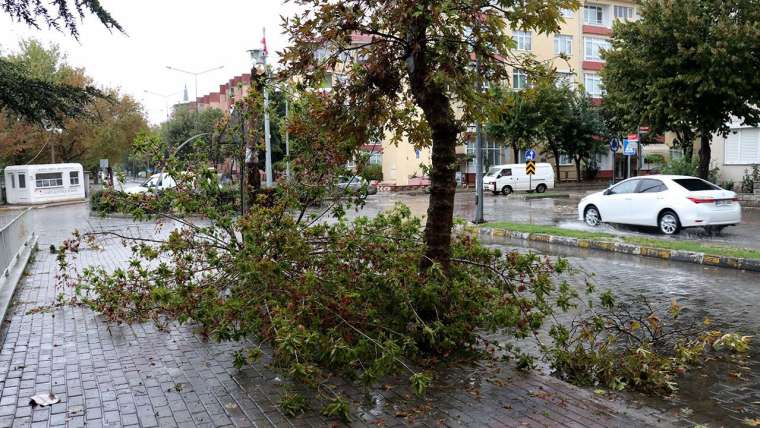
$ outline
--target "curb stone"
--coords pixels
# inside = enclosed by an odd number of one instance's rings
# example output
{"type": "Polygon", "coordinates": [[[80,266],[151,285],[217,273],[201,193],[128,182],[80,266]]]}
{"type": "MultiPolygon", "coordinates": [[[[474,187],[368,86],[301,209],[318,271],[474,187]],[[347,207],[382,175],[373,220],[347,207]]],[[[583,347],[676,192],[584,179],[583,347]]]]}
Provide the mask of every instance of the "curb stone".
{"type": "Polygon", "coordinates": [[[474,235],[487,236],[495,240],[505,241],[511,239],[548,243],[584,249],[592,249],[659,259],[732,269],[760,272],[760,260],[739,258],[728,256],[719,256],[696,252],[680,250],[674,250],[623,243],[599,240],[583,239],[550,235],[538,233],[524,233],[507,229],[480,227],[469,225],[458,225],[454,227],[454,232],[474,235]]]}

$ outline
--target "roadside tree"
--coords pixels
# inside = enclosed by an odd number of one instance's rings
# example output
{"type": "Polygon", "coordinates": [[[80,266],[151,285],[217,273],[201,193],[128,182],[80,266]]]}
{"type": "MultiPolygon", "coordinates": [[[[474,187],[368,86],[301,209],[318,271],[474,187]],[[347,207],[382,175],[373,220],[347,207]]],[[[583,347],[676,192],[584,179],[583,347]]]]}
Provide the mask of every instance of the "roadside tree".
{"type": "Polygon", "coordinates": [[[519,151],[529,148],[537,138],[539,121],[539,113],[535,108],[534,91],[527,89],[520,91],[515,91],[510,86],[499,85],[492,88],[489,92],[489,101],[487,105],[487,118],[486,133],[501,143],[505,143],[512,148],[514,161],[519,163],[519,151]]]}
{"type": "MultiPolygon", "coordinates": [[[[420,262],[424,268],[439,263],[445,270],[450,267],[456,166],[456,148],[460,135],[475,116],[482,117],[481,106],[485,103],[484,96],[476,88],[479,81],[508,81],[510,66],[522,67],[521,60],[513,54],[514,42],[505,30],[522,29],[554,34],[559,28],[562,8],[576,8],[580,4],[576,0],[526,1],[502,0],[425,1],[409,0],[394,1],[342,0],[295,0],[296,4],[305,6],[303,13],[283,23],[292,43],[283,54],[282,60],[291,74],[317,85],[340,64],[357,60],[345,70],[345,85],[348,89],[345,102],[352,106],[353,118],[366,128],[363,136],[371,136],[377,142],[389,135],[396,141],[406,138],[417,147],[432,146],[432,157],[430,199],[424,238],[426,250],[420,262]]],[[[354,142],[359,146],[372,140],[356,138],[354,142]]]]}
{"type": "Polygon", "coordinates": [[[607,63],[602,75],[607,94],[605,102],[610,103],[621,113],[630,131],[645,123],[658,133],[671,131],[676,133],[678,142],[690,161],[694,139],[698,136],[700,145],[698,174],[702,178],[708,178],[711,158],[710,143],[714,134],[727,135],[732,117],[740,118],[747,125],[760,124],[760,75],[757,71],[757,59],[760,55],[760,3],[754,0],[644,0],[640,8],[641,20],[617,23],[613,29],[612,48],[603,54],[607,63]]]}

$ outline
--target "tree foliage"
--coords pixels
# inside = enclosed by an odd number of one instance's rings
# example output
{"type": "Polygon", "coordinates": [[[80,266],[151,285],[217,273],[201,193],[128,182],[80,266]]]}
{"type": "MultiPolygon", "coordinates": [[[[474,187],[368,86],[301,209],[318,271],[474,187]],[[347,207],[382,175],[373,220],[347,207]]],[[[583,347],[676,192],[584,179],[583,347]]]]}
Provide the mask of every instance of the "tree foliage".
{"type": "MultiPolygon", "coordinates": [[[[65,118],[78,117],[87,114],[87,106],[97,98],[101,98],[105,95],[93,86],[80,87],[63,83],[54,83],[48,80],[33,77],[35,70],[30,70],[22,64],[0,58],[0,109],[6,114],[11,114],[21,120],[33,123],[47,123],[62,127],[65,118]]],[[[32,27],[39,28],[40,20],[49,27],[61,31],[66,31],[76,38],[78,37],[78,20],[90,13],[95,15],[100,22],[108,28],[123,31],[122,27],[102,6],[98,0],[77,0],[73,2],[33,0],[0,0],[0,8],[13,19],[32,27]]]]}
{"type": "Polygon", "coordinates": [[[456,148],[459,136],[475,116],[480,116],[484,97],[476,87],[476,82],[509,80],[510,66],[522,66],[521,59],[513,54],[514,43],[506,29],[525,29],[552,34],[559,29],[561,8],[576,8],[580,4],[574,0],[529,1],[497,0],[422,1],[414,0],[391,1],[347,0],[337,2],[329,0],[296,0],[297,4],[304,6],[304,12],[286,21],[283,26],[290,37],[291,46],[283,53],[283,61],[291,74],[302,76],[304,82],[319,85],[327,73],[339,70],[345,77],[345,103],[351,106],[353,120],[365,128],[355,140],[359,144],[382,140],[388,134],[397,141],[406,138],[415,146],[432,146],[431,189],[425,236],[427,250],[420,263],[428,267],[437,262],[446,268],[449,264],[455,182],[456,148]],[[328,56],[315,54],[328,51],[328,56]]]}
{"type": "Polygon", "coordinates": [[[1,0],[0,6],[5,13],[9,15],[12,19],[32,27],[39,29],[41,21],[50,28],[60,31],[66,31],[77,39],[79,34],[78,29],[79,20],[90,14],[94,15],[106,28],[113,29],[123,32],[121,25],[104,9],[99,0],[78,0],[71,2],[48,0],[1,0]]]}
{"type": "Polygon", "coordinates": [[[755,0],[646,0],[641,3],[641,20],[616,24],[613,35],[612,48],[604,54],[607,64],[602,73],[607,94],[606,102],[613,105],[630,132],[642,124],[650,125],[657,132],[674,131],[690,157],[691,140],[698,135],[701,141],[699,176],[707,179],[711,155],[710,142],[714,133],[725,135],[729,132],[728,124],[733,115],[751,126],[760,122],[760,75],[756,72],[760,55],[760,4],[755,0]]]}
{"type": "Polygon", "coordinates": [[[537,138],[539,133],[540,115],[535,98],[536,92],[533,88],[517,91],[505,85],[496,85],[489,92],[489,102],[487,106],[487,119],[486,130],[489,135],[501,143],[505,143],[512,148],[515,162],[519,162],[518,151],[530,148],[537,138]]]}
{"type": "MultiPolygon", "coordinates": [[[[89,168],[96,167],[99,159],[106,158],[115,163],[125,159],[137,134],[146,130],[147,125],[141,105],[135,100],[112,89],[104,89],[105,98],[97,97],[80,106],[83,110],[72,117],[60,118],[60,130],[51,129],[53,124],[37,125],[21,119],[15,114],[0,115],[0,162],[8,164],[21,164],[33,161],[50,161],[50,144],[55,152],[57,161],[77,161],[89,168]]],[[[66,86],[82,89],[91,84],[91,80],[82,69],[74,68],[67,63],[65,54],[55,45],[45,46],[34,40],[25,40],[20,43],[19,51],[1,59],[25,69],[26,77],[56,87],[66,86]]],[[[31,113],[38,111],[35,105],[27,105],[31,113]]]]}

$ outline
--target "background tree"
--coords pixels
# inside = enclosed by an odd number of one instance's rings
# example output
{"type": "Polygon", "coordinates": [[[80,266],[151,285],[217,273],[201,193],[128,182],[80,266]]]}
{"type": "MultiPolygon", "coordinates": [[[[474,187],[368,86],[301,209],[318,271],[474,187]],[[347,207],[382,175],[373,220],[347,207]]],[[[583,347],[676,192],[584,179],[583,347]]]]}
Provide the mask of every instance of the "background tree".
{"type": "Polygon", "coordinates": [[[597,109],[593,107],[589,98],[578,91],[572,91],[569,97],[565,99],[568,103],[567,116],[556,118],[562,124],[556,137],[563,153],[572,158],[576,168],[577,179],[579,183],[583,179],[581,165],[585,161],[590,167],[590,160],[604,149],[605,144],[602,135],[603,128],[601,122],[601,117],[597,109]]]}
{"type": "Polygon", "coordinates": [[[487,114],[488,120],[486,127],[487,133],[501,142],[508,144],[513,150],[513,158],[515,162],[520,162],[519,151],[530,147],[532,143],[537,137],[539,121],[539,112],[537,112],[533,96],[536,92],[531,89],[516,91],[508,86],[499,85],[492,88],[489,93],[491,100],[488,104],[487,114]]]}
{"type": "MultiPolygon", "coordinates": [[[[50,121],[45,126],[28,122],[11,113],[0,115],[0,164],[21,164],[29,162],[45,162],[51,160],[51,146],[56,155],[56,161],[75,161],[83,163],[86,168],[96,168],[99,159],[104,158],[111,160],[112,164],[125,160],[135,136],[148,128],[141,105],[135,100],[112,89],[104,89],[105,98],[96,98],[86,105],[81,116],[74,118],[62,118],[58,129],[52,129],[50,121]]],[[[66,61],[66,56],[56,45],[44,46],[35,40],[25,40],[20,43],[18,51],[2,58],[26,70],[27,77],[51,85],[64,85],[74,88],[84,88],[92,84],[92,80],[86,75],[84,70],[72,67],[66,61]]]]}
{"type": "Polygon", "coordinates": [[[740,118],[749,126],[760,123],[760,75],[757,71],[760,54],[760,2],[754,0],[644,0],[640,9],[642,18],[638,21],[615,24],[611,48],[604,55],[608,65],[601,71],[607,93],[606,102],[615,105],[617,111],[621,112],[630,132],[642,124],[649,124],[655,132],[675,131],[680,145],[690,157],[693,138],[699,136],[700,142],[699,177],[708,178],[711,155],[710,143],[714,134],[727,135],[732,116],[740,118]]]}
{"type": "Polygon", "coordinates": [[[543,151],[551,153],[555,164],[555,180],[560,181],[560,159],[564,149],[563,138],[567,122],[572,115],[571,107],[573,92],[567,85],[557,85],[554,79],[544,78],[535,81],[533,88],[535,108],[538,113],[538,124],[537,128],[539,137],[542,142],[543,151]]]}
{"type": "MultiPolygon", "coordinates": [[[[463,0],[459,1],[407,0],[342,0],[295,0],[306,10],[283,24],[291,42],[282,59],[292,74],[302,75],[306,83],[319,85],[327,72],[332,72],[338,64],[355,57],[360,60],[347,70],[345,101],[353,108],[354,116],[366,129],[362,134],[380,140],[389,132],[397,142],[406,137],[416,147],[431,146],[432,150],[430,201],[424,238],[427,250],[420,263],[426,268],[437,262],[447,269],[450,263],[450,250],[455,188],[456,150],[459,135],[479,112],[484,98],[476,89],[476,82],[508,80],[509,65],[522,66],[512,53],[514,42],[505,30],[521,28],[551,34],[559,30],[561,8],[577,8],[579,4],[576,0],[463,0]],[[368,40],[358,46],[350,42],[357,33],[368,40]],[[318,50],[328,50],[329,56],[315,55],[318,50]],[[454,104],[463,111],[461,116],[455,113],[454,104]],[[474,68],[473,57],[478,59],[479,67],[474,68]]],[[[356,139],[359,145],[372,141],[356,139]]]]}

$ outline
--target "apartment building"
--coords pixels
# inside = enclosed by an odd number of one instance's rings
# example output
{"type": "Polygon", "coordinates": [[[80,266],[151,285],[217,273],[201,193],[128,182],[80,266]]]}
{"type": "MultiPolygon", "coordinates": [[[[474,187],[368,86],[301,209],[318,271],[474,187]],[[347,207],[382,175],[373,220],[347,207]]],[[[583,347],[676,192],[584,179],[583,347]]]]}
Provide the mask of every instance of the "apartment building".
{"type": "MultiPolygon", "coordinates": [[[[528,31],[515,31],[511,34],[515,41],[517,52],[534,55],[537,59],[552,62],[563,80],[578,88],[582,86],[588,95],[600,103],[604,93],[599,71],[605,66],[600,52],[610,46],[609,39],[612,33],[612,24],[617,20],[634,20],[638,18],[636,0],[599,0],[586,3],[577,10],[562,10],[564,21],[556,34],[538,34],[528,31]]],[[[422,165],[430,165],[430,149],[417,150],[410,144],[402,142],[398,146],[383,144],[383,169],[385,181],[405,186],[424,173],[422,165]]],[[[484,160],[486,167],[499,164],[523,162],[522,153],[515,160],[512,149],[484,134],[484,160]]],[[[475,130],[473,125],[466,135],[466,143],[458,148],[461,176],[464,182],[475,183],[475,130]]],[[[603,153],[597,159],[600,169],[599,177],[612,178],[614,165],[619,179],[627,174],[627,160],[620,154],[614,157],[609,153],[603,153]]],[[[561,166],[558,180],[567,181],[576,179],[575,165],[570,158],[562,156],[560,160],[561,166]]],[[[524,70],[513,69],[510,84],[514,90],[521,90],[529,85],[529,77],[524,70]]],[[[638,173],[639,169],[647,167],[637,156],[633,161],[632,173],[638,173]]],[[[667,152],[668,148],[664,145],[648,146],[648,152],[667,152]]],[[[550,154],[540,154],[540,160],[554,162],[550,154]]]]}

